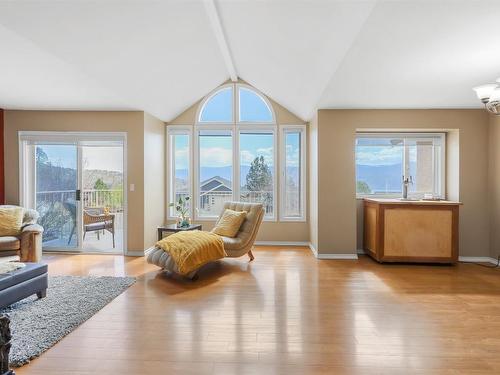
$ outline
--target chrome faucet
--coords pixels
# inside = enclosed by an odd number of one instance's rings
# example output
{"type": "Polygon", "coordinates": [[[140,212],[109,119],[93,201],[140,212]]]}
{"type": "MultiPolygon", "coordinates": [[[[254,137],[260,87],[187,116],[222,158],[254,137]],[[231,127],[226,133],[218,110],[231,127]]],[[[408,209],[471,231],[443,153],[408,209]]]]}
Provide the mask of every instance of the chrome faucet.
{"type": "Polygon", "coordinates": [[[408,188],[410,184],[413,184],[413,180],[411,175],[407,177],[406,178],[403,174],[402,186],[403,192],[403,199],[407,199],[408,197],[408,188]]]}

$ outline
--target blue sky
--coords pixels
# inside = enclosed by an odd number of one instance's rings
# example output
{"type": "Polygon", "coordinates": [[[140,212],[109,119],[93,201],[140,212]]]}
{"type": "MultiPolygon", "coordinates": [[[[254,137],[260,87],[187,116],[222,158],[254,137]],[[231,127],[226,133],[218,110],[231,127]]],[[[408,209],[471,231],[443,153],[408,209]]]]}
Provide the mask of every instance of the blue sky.
{"type": "MultiPolygon", "coordinates": [[[[226,167],[232,165],[232,140],[230,136],[216,135],[218,136],[200,136],[200,167],[226,167]]],[[[274,164],[273,146],[273,137],[269,134],[248,134],[242,133],[240,137],[240,164],[248,167],[256,157],[263,156],[271,168],[274,164]]],[[[232,121],[233,93],[232,86],[220,91],[207,102],[201,114],[201,121],[219,123],[232,121]]],[[[240,102],[240,113],[242,121],[261,122],[272,122],[272,114],[263,99],[250,90],[243,88],[239,88],[240,102]]],[[[186,169],[188,161],[188,141],[187,136],[175,136],[176,169],[186,169]]]]}
{"type": "Polygon", "coordinates": [[[40,145],[36,147],[43,150],[47,156],[49,160],[53,165],[68,168],[76,169],[77,161],[77,151],[76,146],[72,145],[40,145]]]}
{"type": "MultiPolygon", "coordinates": [[[[82,157],[84,169],[96,169],[123,172],[123,156],[121,147],[113,146],[100,146],[98,147],[82,147],[82,157]]],[[[38,145],[47,155],[50,161],[53,165],[68,168],[76,169],[77,163],[77,149],[75,145],[38,145]]]]}
{"type": "Polygon", "coordinates": [[[356,146],[356,163],[363,165],[389,165],[401,163],[403,159],[403,147],[399,146],[356,146]]]}
{"type": "MultiPolygon", "coordinates": [[[[262,98],[250,90],[240,87],[239,89],[240,111],[240,121],[255,122],[273,122],[272,113],[262,98]]],[[[202,111],[200,118],[201,121],[214,122],[232,122],[233,101],[232,98],[233,92],[232,88],[229,87],[220,91],[209,100],[205,105],[202,111]]]]}
{"type": "MultiPolygon", "coordinates": [[[[232,140],[231,136],[217,135],[215,136],[200,136],[200,167],[224,167],[232,165],[232,140]]],[[[274,166],[273,143],[273,138],[272,134],[253,133],[242,133],[240,136],[240,161],[241,165],[249,166],[254,159],[259,156],[263,156],[270,167],[274,166]]],[[[188,150],[188,143],[187,136],[175,136],[176,162],[176,169],[186,169],[188,160],[187,154],[188,150]]]]}

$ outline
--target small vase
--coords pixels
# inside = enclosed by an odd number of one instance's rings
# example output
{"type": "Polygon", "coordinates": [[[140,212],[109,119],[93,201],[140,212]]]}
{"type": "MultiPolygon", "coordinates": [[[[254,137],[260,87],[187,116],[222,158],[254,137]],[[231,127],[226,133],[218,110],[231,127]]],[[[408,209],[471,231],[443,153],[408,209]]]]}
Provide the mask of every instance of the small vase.
{"type": "Polygon", "coordinates": [[[180,228],[184,228],[189,227],[190,223],[189,217],[185,216],[179,216],[177,219],[177,227],[180,228]]]}

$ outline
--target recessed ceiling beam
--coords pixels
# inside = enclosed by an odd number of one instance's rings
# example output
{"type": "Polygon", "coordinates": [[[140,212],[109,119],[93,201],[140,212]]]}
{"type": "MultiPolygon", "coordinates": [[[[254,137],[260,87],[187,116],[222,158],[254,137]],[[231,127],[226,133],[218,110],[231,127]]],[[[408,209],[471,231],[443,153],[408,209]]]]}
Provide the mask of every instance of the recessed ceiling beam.
{"type": "Polygon", "coordinates": [[[216,38],[225,63],[227,69],[231,80],[234,82],[236,82],[238,78],[233,60],[225,35],[223,30],[221,21],[216,7],[215,0],[204,0],[205,7],[216,38]]]}

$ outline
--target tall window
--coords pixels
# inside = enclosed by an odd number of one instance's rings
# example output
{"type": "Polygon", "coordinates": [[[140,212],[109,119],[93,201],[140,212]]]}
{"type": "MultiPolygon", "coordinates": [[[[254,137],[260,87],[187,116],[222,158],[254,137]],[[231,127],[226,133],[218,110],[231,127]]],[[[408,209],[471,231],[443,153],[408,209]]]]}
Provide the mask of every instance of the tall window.
{"type": "MultiPolygon", "coordinates": [[[[174,130],[169,130],[168,134],[169,162],[168,168],[169,182],[169,202],[177,202],[181,198],[191,195],[190,174],[191,176],[190,159],[190,146],[191,142],[190,129],[179,128],[174,130]]],[[[173,206],[168,211],[168,217],[174,217],[175,215],[173,206]]]]}
{"type": "Polygon", "coordinates": [[[210,218],[219,216],[225,202],[233,200],[258,203],[263,203],[265,211],[265,219],[276,219],[275,185],[276,167],[274,152],[276,148],[276,126],[272,109],[267,99],[248,86],[241,84],[229,84],[220,88],[206,98],[201,106],[195,128],[197,141],[198,165],[197,193],[199,196],[196,214],[200,218],[210,218]]]}
{"type": "Polygon", "coordinates": [[[302,127],[287,127],[282,130],[282,174],[281,189],[282,205],[281,220],[303,220],[305,213],[304,206],[305,198],[304,194],[305,190],[305,129],[302,127]]]}
{"type": "Polygon", "coordinates": [[[198,145],[199,149],[198,170],[198,197],[197,212],[200,217],[207,217],[216,216],[221,212],[225,202],[232,200],[233,190],[233,142],[231,130],[213,131],[207,131],[203,130],[198,132],[198,145]]]}
{"type": "Polygon", "coordinates": [[[240,165],[240,196],[239,200],[247,202],[263,202],[267,217],[274,217],[275,196],[274,192],[275,180],[275,160],[274,151],[275,135],[273,131],[263,131],[259,132],[247,130],[239,133],[239,147],[240,153],[239,157],[240,165]]]}
{"type": "MultiPolygon", "coordinates": [[[[296,220],[305,220],[304,207],[304,164],[305,126],[281,126],[279,133],[272,106],[266,98],[248,85],[237,83],[232,83],[220,87],[202,101],[198,111],[192,139],[193,143],[193,150],[188,152],[192,154],[194,176],[193,181],[193,212],[196,219],[215,219],[221,212],[225,202],[233,200],[263,204],[265,211],[265,220],[287,219],[296,220]],[[278,180],[289,179],[289,189],[282,191],[289,198],[285,200],[278,200],[278,180]],[[292,147],[291,151],[286,154],[279,152],[278,140],[285,136],[285,130],[290,132],[290,138],[283,147],[292,147]],[[286,166],[287,176],[278,175],[277,155],[281,155],[279,165],[286,166]]],[[[176,126],[168,126],[169,134],[176,129],[176,126]]],[[[178,162],[170,151],[170,159],[178,162]]],[[[177,188],[176,196],[181,193],[177,188]]],[[[171,171],[168,178],[172,179],[171,171]]]]}
{"type": "Polygon", "coordinates": [[[445,197],[444,189],[445,137],[443,133],[419,133],[405,134],[383,133],[358,133],[356,141],[356,173],[357,195],[398,196],[402,194],[402,185],[404,177],[410,179],[409,195],[419,199],[426,194],[431,194],[435,197],[445,197]]]}

